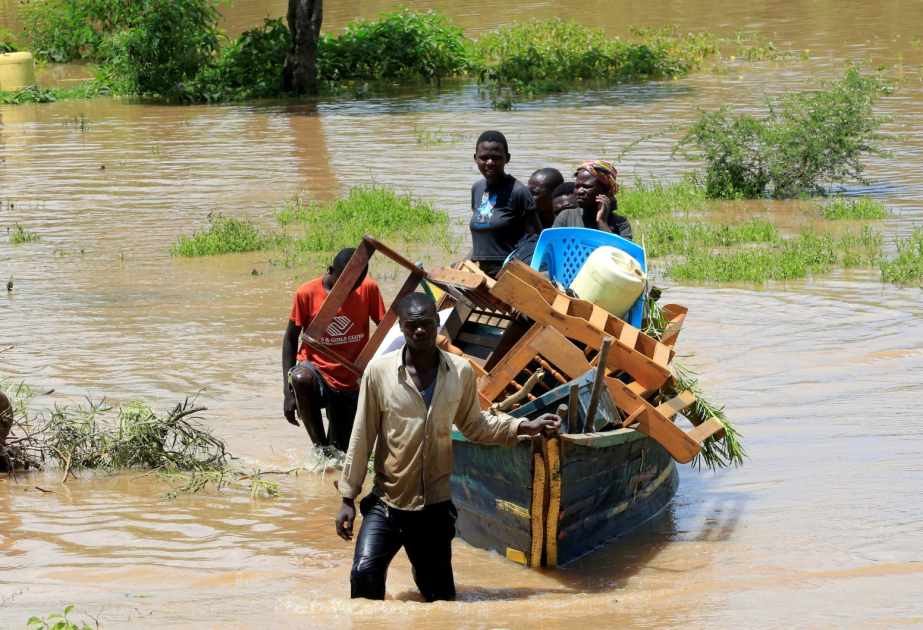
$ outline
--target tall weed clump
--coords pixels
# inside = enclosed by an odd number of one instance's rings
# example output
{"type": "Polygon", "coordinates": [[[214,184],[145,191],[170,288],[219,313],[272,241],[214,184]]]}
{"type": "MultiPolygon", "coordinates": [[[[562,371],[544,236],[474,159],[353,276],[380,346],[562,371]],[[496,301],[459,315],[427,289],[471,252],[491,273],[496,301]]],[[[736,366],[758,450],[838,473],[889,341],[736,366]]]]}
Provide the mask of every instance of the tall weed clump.
{"type": "Polygon", "coordinates": [[[917,284],[923,287],[923,227],[917,226],[909,237],[896,239],[896,254],[893,258],[880,260],[881,279],[886,282],[901,285],[917,284]]]}
{"type": "Polygon", "coordinates": [[[861,160],[868,155],[887,155],[883,145],[888,140],[877,131],[889,118],[874,114],[873,105],[877,98],[892,91],[894,87],[877,77],[862,75],[857,69],[849,69],[842,80],[833,81],[822,89],[787,94],[780,98],[766,100],[767,116],[759,118],[744,114],[733,116],[729,105],[703,115],[677,144],[677,149],[688,157],[706,162],[704,185],[707,195],[714,198],[790,198],[825,194],[829,186],[852,181],[868,184],[862,175],[865,169],[861,160]]]}
{"type": "Polygon", "coordinates": [[[699,67],[706,56],[719,51],[717,38],[707,33],[679,35],[674,25],[657,30],[632,28],[632,34],[640,38],[637,42],[606,38],[602,30],[589,28],[578,23],[555,18],[547,21],[533,20],[504,27],[480,37],[470,45],[470,56],[482,79],[522,91],[535,93],[565,90],[568,83],[579,80],[609,82],[656,77],[680,76],[699,67]]]}
{"type": "Polygon", "coordinates": [[[422,79],[428,82],[465,72],[468,64],[465,40],[462,31],[441,14],[431,11],[424,13],[414,12],[405,6],[396,11],[382,14],[372,21],[360,20],[348,25],[345,33],[336,38],[322,33],[318,46],[317,77],[323,81],[337,81],[347,79],[388,80],[422,79]]]}
{"type": "Polygon", "coordinates": [[[181,235],[170,249],[170,255],[178,257],[192,257],[257,251],[268,248],[275,240],[249,219],[241,220],[219,214],[210,218],[208,227],[191,235],[181,235]]]}
{"type": "Polygon", "coordinates": [[[704,190],[689,179],[673,182],[655,179],[646,181],[636,176],[631,183],[621,187],[618,193],[618,213],[632,219],[648,218],[666,213],[678,213],[686,215],[707,210],[712,202],[705,195],[704,190]]]}

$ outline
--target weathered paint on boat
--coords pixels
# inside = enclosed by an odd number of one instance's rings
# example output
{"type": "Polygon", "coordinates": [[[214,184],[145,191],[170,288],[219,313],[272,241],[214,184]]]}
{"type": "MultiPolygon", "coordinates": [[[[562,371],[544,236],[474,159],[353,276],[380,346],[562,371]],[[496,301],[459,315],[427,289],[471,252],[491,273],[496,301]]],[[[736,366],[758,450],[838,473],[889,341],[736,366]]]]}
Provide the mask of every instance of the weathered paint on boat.
{"type": "MultiPolygon", "coordinates": [[[[674,496],[679,482],[674,460],[656,441],[633,429],[621,429],[610,432],[561,436],[560,506],[555,519],[538,519],[558,523],[550,541],[539,541],[557,546],[557,565],[567,564],[625,533],[660,512],[674,496]]],[[[453,435],[454,473],[452,479],[452,494],[459,513],[457,528],[459,537],[476,547],[493,550],[509,558],[533,565],[533,518],[534,453],[541,450],[530,440],[509,448],[471,443],[456,431],[453,435]]]]}

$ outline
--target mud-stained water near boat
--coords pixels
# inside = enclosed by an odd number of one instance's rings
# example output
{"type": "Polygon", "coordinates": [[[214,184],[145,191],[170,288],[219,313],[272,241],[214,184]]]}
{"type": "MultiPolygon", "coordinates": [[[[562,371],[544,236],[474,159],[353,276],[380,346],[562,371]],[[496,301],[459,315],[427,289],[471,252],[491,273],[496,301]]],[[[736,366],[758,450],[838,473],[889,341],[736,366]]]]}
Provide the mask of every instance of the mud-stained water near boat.
{"type": "MultiPolygon", "coordinates": [[[[304,432],[287,424],[281,413],[280,346],[292,292],[317,270],[288,271],[259,252],[206,259],[171,259],[167,250],[177,235],[200,229],[213,211],[265,221],[292,189],[327,198],[368,180],[406,188],[462,218],[476,170],[471,159],[473,137],[486,128],[501,128],[511,140],[511,173],[524,180],[539,165],[568,169],[585,157],[611,157],[638,138],[731,101],[742,111],[756,111],[762,97],[841,75],[844,59],[889,63],[902,51],[907,75],[923,62],[923,50],[911,44],[923,14],[916,4],[755,3],[539,3],[414,3],[414,8],[441,8],[472,34],[533,15],[571,17],[625,36],[629,24],[656,26],[667,22],[727,34],[740,26],[812,57],[783,64],[733,62],[729,72],[537,99],[512,112],[496,112],[472,84],[381,95],[362,101],[321,100],[178,107],[113,98],[0,108],[0,227],[21,224],[43,236],[38,243],[13,246],[0,234],[0,278],[15,277],[15,291],[0,297],[0,348],[0,373],[56,392],[36,402],[49,406],[90,396],[159,401],[163,408],[199,391],[209,424],[245,465],[275,470],[315,468],[296,477],[279,476],[281,498],[256,500],[230,493],[162,498],[169,487],[136,472],[107,476],[82,472],[63,485],[57,473],[0,478],[0,628],[20,628],[31,615],[58,612],[68,604],[99,619],[100,628],[379,627],[383,621],[411,628],[729,627],[900,627],[921,623],[923,442],[915,412],[923,375],[922,292],[880,284],[877,269],[859,268],[782,284],[671,287],[666,297],[691,309],[681,344],[742,433],[751,459],[743,469],[712,473],[681,466],[679,494],[663,513],[641,528],[562,569],[531,570],[456,540],[453,555],[460,600],[451,603],[421,604],[402,553],[391,568],[387,602],[349,601],[348,578],[352,547],[334,536],[335,472],[322,472],[304,432]],[[448,141],[429,148],[416,141],[422,128],[443,132],[448,141]],[[80,116],[93,122],[83,132],[72,122],[80,116]]],[[[884,131],[903,137],[894,160],[870,160],[871,193],[896,210],[880,225],[887,246],[923,218],[922,84],[915,78],[879,105],[895,118],[884,131]]],[[[680,178],[692,165],[669,159],[669,137],[644,142],[619,162],[620,174],[680,178]]],[[[791,233],[808,220],[793,203],[722,204],[722,216],[768,213],[791,233]]],[[[225,10],[231,35],[283,12],[284,2],[241,2],[225,10]]],[[[337,29],[356,16],[370,17],[391,4],[345,2],[328,7],[326,27],[337,29]]],[[[372,267],[388,298],[402,279],[390,267],[372,267]]],[[[445,262],[459,256],[432,246],[414,254],[425,262],[445,262]]],[[[0,2],[4,23],[15,3],[0,2]]]]}

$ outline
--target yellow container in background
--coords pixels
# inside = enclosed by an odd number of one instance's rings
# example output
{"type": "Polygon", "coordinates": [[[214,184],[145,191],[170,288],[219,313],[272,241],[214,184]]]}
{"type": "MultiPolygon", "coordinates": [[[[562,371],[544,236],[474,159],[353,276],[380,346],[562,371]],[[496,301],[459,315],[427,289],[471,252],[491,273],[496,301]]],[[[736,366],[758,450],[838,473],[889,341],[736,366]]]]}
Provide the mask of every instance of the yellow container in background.
{"type": "Polygon", "coordinates": [[[35,73],[33,56],[28,52],[14,52],[0,55],[0,91],[14,91],[21,90],[35,84],[35,73]]]}

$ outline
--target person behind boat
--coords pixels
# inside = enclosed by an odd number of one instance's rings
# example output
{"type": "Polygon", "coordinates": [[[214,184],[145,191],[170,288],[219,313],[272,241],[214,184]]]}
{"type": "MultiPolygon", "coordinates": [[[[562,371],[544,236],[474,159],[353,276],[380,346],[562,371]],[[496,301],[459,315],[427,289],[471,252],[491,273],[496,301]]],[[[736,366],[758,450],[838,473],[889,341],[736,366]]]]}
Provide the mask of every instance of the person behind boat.
{"type": "Polygon", "coordinates": [[[563,211],[556,217],[553,227],[574,227],[596,229],[615,234],[632,241],[632,229],[627,218],[616,213],[617,207],[616,195],[618,191],[617,172],[611,163],[603,161],[588,161],[580,164],[575,172],[575,198],[578,208],[563,211]]]}
{"type": "Polygon", "coordinates": [[[552,209],[555,219],[565,210],[578,208],[574,192],[574,183],[569,181],[556,186],[552,194],[552,209]]]}
{"type": "Polygon", "coordinates": [[[473,247],[469,257],[477,263],[481,270],[493,277],[526,233],[537,234],[542,231],[542,225],[537,213],[534,199],[528,188],[505,171],[505,166],[510,160],[507,141],[501,132],[490,130],[481,134],[477,141],[474,159],[483,178],[472,186],[471,195],[472,217],[470,223],[473,247]]]}
{"type": "Polygon", "coordinates": [[[554,221],[554,217],[552,205],[553,193],[556,187],[564,183],[563,175],[555,168],[541,168],[533,173],[528,182],[527,186],[533,196],[539,218],[544,229],[550,228],[554,221]]]}
{"type": "Polygon", "coordinates": [[[407,345],[370,362],[362,378],[357,415],[341,478],[336,485],[344,500],[335,521],[337,535],[351,542],[356,511],[354,501],[359,495],[366,476],[369,456],[375,446],[373,490],[359,502],[363,518],[358,535],[350,578],[352,598],[384,599],[388,565],[403,546],[413,568],[414,581],[427,601],[450,600],[455,596],[451,546],[457,513],[451,499],[450,481],[453,469],[451,436],[453,423],[468,440],[480,443],[513,446],[520,436],[558,431],[561,419],[549,413],[531,421],[481,411],[478,399],[476,376],[467,360],[442,351],[436,345],[438,321],[434,300],[422,293],[411,293],[398,304],[399,325],[407,345]]]}
{"type": "MultiPolygon", "coordinates": [[[[308,328],[356,249],[349,248],[339,251],[325,275],[302,285],[296,292],[283,343],[282,366],[285,380],[284,414],[289,423],[298,426],[300,418],[314,444],[318,446],[332,445],[344,452],[348,446],[359,397],[359,378],[345,367],[319,353],[303,342],[296,356],[295,350],[301,335],[308,328]],[[325,434],[321,413],[322,406],[326,411],[330,434],[325,434]]],[[[357,360],[369,337],[369,319],[379,324],[386,314],[380,290],[376,282],[367,277],[367,266],[329,326],[318,341],[350,361],[357,360]]]]}

